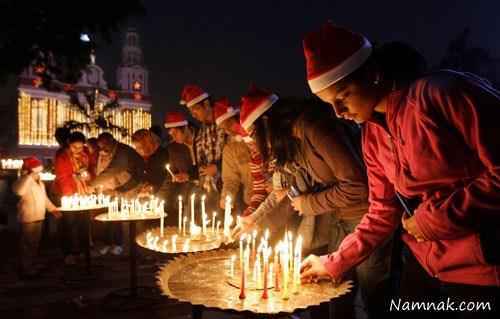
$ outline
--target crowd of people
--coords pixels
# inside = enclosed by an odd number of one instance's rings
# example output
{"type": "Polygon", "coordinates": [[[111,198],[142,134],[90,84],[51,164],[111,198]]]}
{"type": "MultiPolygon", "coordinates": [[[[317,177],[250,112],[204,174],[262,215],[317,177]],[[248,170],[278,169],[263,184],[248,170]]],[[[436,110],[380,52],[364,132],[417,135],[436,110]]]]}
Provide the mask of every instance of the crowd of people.
{"type": "MultiPolygon", "coordinates": [[[[48,198],[38,176],[41,164],[36,158],[25,159],[24,173],[15,186],[15,191],[22,199],[19,206],[24,252],[34,247],[45,208],[59,218],[56,207],[61,196],[97,192],[136,197],[155,195],[166,199],[167,211],[175,211],[177,195],[187,196],[195,190],[206,194],[210,211],[223,208],[227,194],[234,199],[234,212],[241,216],[241,221],[231,233],[234,238],[257,229],[269,228],[274,238],[287,229],[303,236],[304,253],[310,255],[303,261],[302,280],[308,282],[328,278],[336,282],[347,279],[355,280],[355,292],[330,307],[320,307],[312,317],[323,318],[331,311],[347,317],[360,310],[373,319],[388,311],[388,297],[397,295],[421,298],[483,298],[497,305],[500,288],[500,251],[498,247],[500,228],[500,142],[496,121],[500,112],[500,93],[486,81],[473,75],[449,70],[428,71],[425,60],[415,49],[397,42],[374,46],[363,36],[327,22],[319,31],[308,34],[303,40],[308,84],[316,99],[283,98],[277,93],[253,85],[237,107],[226,98],[215,98],[197,85],[185,85],[181,93],[181,102],[199,125],[192,124],[185,112],[166,112],[164,124],[170,138],[166,144],[155,130],[141,129],[132,135],[132,148],[115,140],[111,134],[103,133],[95,139],[87,139],[79,131],[59,135],[60,148],[55,157],[54,205],[48,198]],[[168,162],[173,176],[164,168],[168,162]]],[[[78,216],[64,216],[61,222],[65,261],[74,264],[75,238],[82,238],[88,230],[78,216]]],[[[110,228],[107,232],[110,238],[102,253],[111,249],[120,254],[120,230],[110,228]]],[[[482,314],[461,312],[453,316],[477,318],[482,314]]],[[[174,226],[176,220],[166,220],[174,226]]]]}

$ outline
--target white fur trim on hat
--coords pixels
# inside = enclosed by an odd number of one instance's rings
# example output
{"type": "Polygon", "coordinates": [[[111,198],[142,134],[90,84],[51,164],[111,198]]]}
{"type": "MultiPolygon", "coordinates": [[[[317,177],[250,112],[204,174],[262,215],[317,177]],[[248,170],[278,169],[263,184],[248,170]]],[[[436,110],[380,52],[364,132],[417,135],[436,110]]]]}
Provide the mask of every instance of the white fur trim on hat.
{"type": "Polygon", "coordinates": [[[222,122],[235,115],[239,113],[239,109],[234,109],[236,108],[229,107],[226,113],[215,119],[216,125],[220,125],[222,122]]]}
{"type": "Polygon", "coordinates": [[[316,93],[334,84],[350,74],[360,67],[368,58],[371,54],[372,50],[372,46],[368,40],[364,37],[364,42],[362,47],[339,65],[326,72],[319,76],[315,78],[308,80],[308,83],[313,93],[316,93]]]}
{"type": "Polygon", "coordinates": [[[177,127],[186,126],[188,125],[188,121],[184,120],[185,121],[173,122],[169,123],[165,123],[164,126],[166,128],[170,128],[177,127]]]}
{"type": "Polygon", "coordinates": [[[43,165],[39,165],[39,166],[32,168],[31,171],[37,173],[41,173],[43,170],[43,165]]]}
{"type": "Polygon", "coordinates": [[[273,94],[272,94],[256,108],[255,109],[241,124],[244,129],[248,131],[248,130],[258,117],[259,117],[264,113],[279,99],[277,95],[273,94]]]}
{"type": "Polygon", "coordinates": [[[188,108],[200,102],[209,97],[209,95],[208,93],[204,93],[195,98],[190,101],[187,102],[186,105],[188,108]]]}

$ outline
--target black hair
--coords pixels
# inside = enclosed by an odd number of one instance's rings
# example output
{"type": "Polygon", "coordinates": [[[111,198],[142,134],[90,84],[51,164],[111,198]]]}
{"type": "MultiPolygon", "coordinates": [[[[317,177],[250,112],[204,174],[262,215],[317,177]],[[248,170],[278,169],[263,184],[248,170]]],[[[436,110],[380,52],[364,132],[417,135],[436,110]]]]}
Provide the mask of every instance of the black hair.
{"type": "Polygon", "coordinates": [[[97,140],[103,142],[110,144],[115,142],[115,139],[111,133],[107,132],[103,132],[98,136],[97,140]]]}
{"type": "Polygon", "coordinates": [[[57,143],[62,147],[63,147],[67,146],[68,142],[68,139],[71,133],[70,129],[65,127],[58,127],[55,131],[54,137],[55,137],[57,143]]]}
{"type": "Polygon", "coordinates": [[[293,136],[293,129],[296,122],[300,117],[304,117],[304,120],[314,122],[322,120],[328,120],[335,121],[331,108],[327,105],[317,99],[280,98],[272,107],[256,120],[255,124],[256,138],[256,142],[264,161],[269,162],[271,159],[276,160],[276,164],[279,168],[296,159],[299,152],[301,142],[298,138],[293,136]]]}
{"type": "Polygon", "coordinates": [[[389,89],[403,87],[408,85],[427,72],[427,62],[424,56],[414,48],[407,44],[395,41],[386,43],[379,46],[375,45],[371,55],[361,67],[337,83],[337,84],[355,82],[364,84],[373,83],[378,74],[380,77],[380,85],[389,89]]]}
{"type": "Polygon", "coordinates": [[[85,135],[82,132],[76,131],[70,134],[68,138],[68,145],[72,144],[73,143],[78,142],[85,143],[86,139],[85,135]]]}

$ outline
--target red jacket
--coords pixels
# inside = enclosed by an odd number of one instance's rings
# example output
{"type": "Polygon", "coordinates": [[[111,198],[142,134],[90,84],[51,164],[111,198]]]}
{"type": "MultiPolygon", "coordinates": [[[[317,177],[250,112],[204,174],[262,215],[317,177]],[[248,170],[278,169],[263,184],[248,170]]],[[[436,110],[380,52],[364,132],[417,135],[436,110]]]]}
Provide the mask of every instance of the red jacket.
{"type": "Polygon", "coordinates": [[[363,150],[369,181],[369,210],[353,233],[347,236],[337,251],[321,258],[331,274],[337,277],[366,258],[376,246],[389,236],[401,221],[402,210],[395,196],[395,188],[406,197],[419,197],[422,201],[415,211],[416,221],[420,229],[431,240],[418,243],[413,237],[405,233],[403,239],[428,274],[445,282],[492,286],[500,286],[499,272],[500,267],[486,264],[482,253],[476,228],[478,220],[486,218],[500,219],[500,128],[497,123],[500,116],[500,94],[476,78],[448,71],[442,71],[416,81],[410,88],[392,93],[388,101],[385,126],[373,120],[365,123],[363,135],[363,150]]]}
{"type": "MultiPolygon", "coordinates": [[[[74,170],[68,148],[57,151],[54,165],[55,173],[56,177],[54,183],[54,189],[57,194],[61,196],[65,196],[70,195],[77,193],[76,179],[74,175],[76,173],[74,170]]],[[[84,149],[83,160],[84,164],[88,169],[92,178],[95,171],[94,167],[90,167],[90,162],[88,153],[88,149],[84,149]]]]}

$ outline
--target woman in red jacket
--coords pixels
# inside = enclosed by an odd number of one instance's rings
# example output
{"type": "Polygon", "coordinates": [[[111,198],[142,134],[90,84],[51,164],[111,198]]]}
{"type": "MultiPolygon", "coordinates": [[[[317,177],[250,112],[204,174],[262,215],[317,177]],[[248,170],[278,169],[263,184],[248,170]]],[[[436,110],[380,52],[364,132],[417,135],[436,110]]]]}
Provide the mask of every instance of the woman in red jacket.
{"type": "MultiPolygon", "coordinates": [[[[464,296],[470,300],[475,296],[498,297],[500,282],[499,273],[498,242],[494,242],[500,218],[500,129],[497,122],[500,117],[500,94],[484,81],[470,75],[451,71],[437,71],[409,82],[397,81],[410,64],[396,65],[406,57],[391,58],[382,51],[373,48],[367,39],[348,30],[327,23],[320,31],[305,36],[304,43],[309,87],[315,94],[334,108],[337,116],[363,125],[363,153],[369,181],[369,210],[353,233],[345,238],[337,251],[322,257],[310,256],[305,261],[302,275],[304,280],[313,280],[324,275],[339,280],[345,272],[363,260],[402,223],[404,229],[402,239],[436,288],[435,291],[425,291],[426,296],[435,293],[439,296],[464,296]],[[398,195],[420,202],[412,209],[406,206],[406,214],[399,204],[398,195]]],[[[458,312],[462,318],[493,313],[458,312]]]]}
{"type": "MultiPolygon", "coordinates": [[[[79,132],[72,132],[68,139],[68,145],[57,152],[54,165],[56,177],[54,183],[54,187],[58,202],[62,196],[67,196],[75,194],[84,194],[88,193],[87,184],[92,177],[92,173],[94,170],[90,165],[90,160],[87,148],[85,146],[85,136],[79,132]]],[[[71,215],[65,214],[62,219],[61,226],[62,246],[66,264],[75,264],[75,255],[81,252],[76,246],[76,242],[79,241],[79,247],[83,249],[84,241],[88,240],[88,224],[85,220],[85,215],[71,215]]]]}

